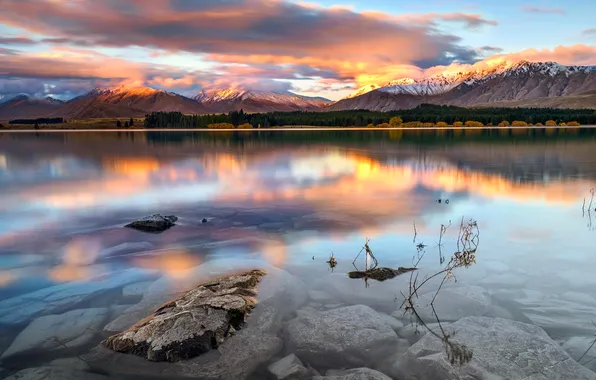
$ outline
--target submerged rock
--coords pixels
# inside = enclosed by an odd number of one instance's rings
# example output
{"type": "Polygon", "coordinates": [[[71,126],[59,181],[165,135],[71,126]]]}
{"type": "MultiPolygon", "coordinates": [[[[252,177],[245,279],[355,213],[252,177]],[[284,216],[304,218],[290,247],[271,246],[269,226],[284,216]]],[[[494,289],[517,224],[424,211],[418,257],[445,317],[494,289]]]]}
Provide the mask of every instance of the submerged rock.
{"type": "Polygon", "coordinates": [[[306,313],[288,322],[286,332],[288,338],[287,349],[291,352],[295,352],[298,357],[317,368],[331,368],[335,365],[362,366],[368,365],[388,355],[396,349],[398,341],[398,337],[386,320],[370,307],[362,305],[357,305],[314,313],[306,313]]]}
{"type": "Polygon", "coordinates": [[[161,306],[151,315],[123,332],[110,337],[102,343],[107,347],[118,352],[135,354],[153,361],[176,361],[197,356],[216,348],[227,338],[242,328],[247,316],[257,303],[257,286],[266,272],[259,270],[254,270],[241,274],[222,277],[200,285],[184,294],[179,298],[161,306]]]}
{"type": "Polygon", "coordinates": [[[585,363],[585,367],[595,372],[596,372],[596,345],[593,345],[595,338],[592,334],[592,336],[576,336],[572,337],[567,340],[562,344],[562,348],[572,357],[576,360],[582,359],[579,363],[585,363]]]}
{"type": "Polygon", "coordinates": [[[402,274],[417,270],[417,268],[409,268],[399,267],[398,269],[386,268],[379,268],[371,269],[364,271],[353,271],[348,273],[349,277],[355,279],[366,278],[373,279],[379,281],[384,281],[393,278],[402,274]]]}
{"type": "Polygon", "coordinates": [[[425,378],[432,367],[434,375],[442,372],[441,379],[493,378],[545,380],[557,379],[592,380],[596,379],[596,374],[580,365],[573,359],[539,327],[506,319],[481,317],[467,317],[459,320],[447,328],[453,342],[465,345],[473,354],[471,362],[461,367],[451,365],[447,359],[443,342],[432,334],[427,334],[407,351],[407,357],[400,367],[404,374],[398,378],[409,379],[425,378]]]}
{"type": "Polygon", "coordinates": [[[16,338],[0,358],[3,358],[28,351],[34,349],[40,349],[49,350],[61,348],[74,348],[88,343],[93,337],[96,331],[102,327],[109,312],[108,308],[94,308],[92,309],[82,309],[70,311],[66,313],[58,315],[49,315],[37,318],[30,323],[16,338]]]}
{"type": "Polygon", "coordinates": [[[378,371],[373,370],[368,368],[356,368],[342,371],[333,371],[333,373],[325,376],[316,376],[311,379],[313,380],[391,380],[391,378],[384,374],[378,371]]]}
{"type": "Polygon", "coordinates": [[[292,379],[301,378],[308,374],[309,370],[303,366],[302,362],[297,358],[295,354],[291,354],[268,366],[268,370],[279,380],[288,379],[292,379]]]}
{"type": "Polygon", "coordinates": [[[137,220],[129,224],[125,225],[125,227],[131,228],[145,232],[155,233],[162,232],[172,227],[178,219],[177,217],[172,215],[166,216],[159,214],[155,214],[150,216],[137,220]]]}

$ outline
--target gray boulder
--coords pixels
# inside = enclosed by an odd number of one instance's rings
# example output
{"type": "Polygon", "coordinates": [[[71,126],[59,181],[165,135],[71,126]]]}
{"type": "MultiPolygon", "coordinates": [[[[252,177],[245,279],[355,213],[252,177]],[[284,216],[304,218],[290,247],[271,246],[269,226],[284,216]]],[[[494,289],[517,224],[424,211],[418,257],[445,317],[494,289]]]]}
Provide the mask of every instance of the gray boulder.
{"type": "Polygon", "coordinates": [[[256,304],[257,286],[266,272],[257,269],[243,274],[227,276],[202,284],[186,293],[179,298],[164,304],[151,315],[123,332],[108,338],[102,343],[107,347],[117,352],[130,353],[142,356],[152,361],[177,361],[194,357],[216,348],[226,339],[242,328],[247,317],[256,304]]]}
{"type": "Polygon", "coordinates": [[[51,315],[40,317],[31,322],[16,338],[0,358],[4,358],[30,350],[35,349],[51,350],[61,348],[74,348],[88,343],[101,328],[105,320],[109,313],[109,309],[105,308],[95,308],[91,309],[83,309],[70,311],[66,313],[58,315],[51,315]]]}
{"type": "Polygon", "coordinates": [[[288,322],[286,328],[288,351],[295,352],[297,356],[307,363],[317,368],[331,368],[339,366],[366,366],[393,352],[397,347],[398,339],[390,324],[375,311],[368,306],[356,305],[315,313],[306,313],[288,322]]]}
{"type": "Polygon", "coordinates": [[[232,337],[226,340],[216,349],[194,358],[173,363],[152,362],[135,355],[125,355],[114,352],[102,346],[95,347],[85,358],[93,365],[101,368],[114,376],[133,375],[184,377],[196,377],[207,380],[244,380],[260,365],[267,362],[281,351],[283,344],[278,335],[282,328],[282,318],[293,313],[306,302],[307,296],[302,281],[283,270],[271,266],[259,260],[218,259],[208,262],[188,271],[183,278],[173,283],[166,277],[162,278],[145,290],[141,303],[132,308],[111,324],[112,329],[116,323],[126,328],[147,316],[164,300],[179,296],[181,291],[193,288],[199,284],[219,276],[260,267],[267,272],[258,285],[257,305],[248,316],[245,326],[232,337]]]}
{"type": "Polygon", "coordinates": [[[157,233],[162,232],[172,227],[178,219],[177,217],[172,215],[166,216],[159,214],[155,214],[135,221],[124,226],[126,227],[134,229],[145,232],[153,233],[157,233]]]}
{"type": "Polygon", "coordinates": [[[314,380],[391,380],[391,378],[384,374],[380,372],[367,368],[356,368],[342,371],[333,371],[333,374],[328,375],[324,376],[316,376],[311,379],[314,380]]]}
{"type": "Polygon", "coordinates": [[[279,380],[286,379],[294,379],[303,377],[309,373],[308,369],[304,367],[301,361],[297,358],[295,354],[291,354],[283,358],[268,366],[268,370],[279,380]]]}
{"type": "Polygon", "coordinates": [[[403,379],[418,378],[431,369],[435,372],[426,378],[458,379],[483,378],[529,379],[534,380],[572,379],[577,380],[596,380],[596,373],[590,371],[577,363],[539,327],[505,319],[481,317],[465,317],[452,324],[447,330],[452,336],[451,341],[464,345],[474,353],[470,363],[461,367],[451,365],[447,360],[443,342],[432,334],[427,334],[407,351],[407,357],[401,365],[405,375],[403,379]]]}
{"type": "Polygon", "coordinates": [[[304,284],[301,280],[285,271],[270,265],[260,260],[243,259],[216,259],[188,270],[179,278],[174,281],[166,275],[154,282],[144,290],[141,302],[131,307],[103,328],[108,331],[121,331],[128,328],[138,321],[144,318],[162,304],[179,296],[184,292],[214,278],[231,273],[236,273],[257,268],[264,270],[267,274],[262,280],[258,287],[258,294],[257,299],[259,303],[273,305],[278,311],[282,317],[296,310],[306,302],[307,297],[304,284]]]}

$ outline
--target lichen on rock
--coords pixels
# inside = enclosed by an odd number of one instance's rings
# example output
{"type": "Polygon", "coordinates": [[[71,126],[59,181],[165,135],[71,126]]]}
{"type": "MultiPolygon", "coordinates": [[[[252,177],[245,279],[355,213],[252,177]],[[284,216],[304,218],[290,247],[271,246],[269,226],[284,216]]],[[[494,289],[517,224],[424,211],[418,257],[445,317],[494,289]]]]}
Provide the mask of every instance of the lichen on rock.
{"type": "Polygon", "coordinates": [[[226,276],[204,283],[185,293],[180,297],[161,306],[153,314],[137,323],[125,331],[107,338],[103,343],[107,347],[118,352],[139,355],[151,361],[168,361],[173,362],[194,357],[216,348],[243,326],[247,316],[257,303],[257,286],[266,273],[261,270],[253,270],[241,274],[226,276]]]}

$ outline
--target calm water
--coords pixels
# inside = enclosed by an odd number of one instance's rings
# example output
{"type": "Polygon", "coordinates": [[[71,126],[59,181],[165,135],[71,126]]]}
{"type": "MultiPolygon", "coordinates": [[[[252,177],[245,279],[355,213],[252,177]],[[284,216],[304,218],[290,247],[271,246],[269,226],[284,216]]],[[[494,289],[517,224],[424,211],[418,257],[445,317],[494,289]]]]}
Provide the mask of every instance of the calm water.
{"type": "Polygon", "coordinates": [[[164,276],[174,284],[183,280],[189,269],[215,258],[255,258],[285,269],[303,279],[308,286],[336,289],[342,303],[366,303],[388,313],[400,306],[395,300],[406,283],[402,278],[369,286],[345,275],[367,237],[381,267],[411,266],[417,248],[413,241],[415,222],[418,242],[427,245],[420,269],[430,273],[439,266],[437,248],[441,224],[449,225],[443,249],[450,257],[461,218],[476,220],[481,233],[476,266],[459,271],[457,286],[470,285],[483,287],[503,311],[513,318],[540,325],[559,343],[572,336],[593,336],[595,328],[590,322],[596,314],[596,275],[596,232],[592,224],[596,212],[582,212],[582,204],[596,185],[596,129],[540,130],[514,129],[486,131],[371,131],[207,132],[53,133],[0,134],[0,352],[4,351],[32,320],[46,314],[60,314],[79,309],[96,308],[106,312],[93,327],[95,332],[69,348],[33,345],[29,348],[48,354],[23,360],[24,351],[0,360],[7,373],[85,351],[100,343],[103,326],[137,301],[152,281],[164,276]],[[153,213],[174,214],[180,218],[176,226],[160,235],[146,234],[121,227],[130,221],[153,213]],[[123,297],[121,288],[138,282],[140,293],[123,297]],[[332,251],[340,264],[331,272],[326,263],[332,251]]]}

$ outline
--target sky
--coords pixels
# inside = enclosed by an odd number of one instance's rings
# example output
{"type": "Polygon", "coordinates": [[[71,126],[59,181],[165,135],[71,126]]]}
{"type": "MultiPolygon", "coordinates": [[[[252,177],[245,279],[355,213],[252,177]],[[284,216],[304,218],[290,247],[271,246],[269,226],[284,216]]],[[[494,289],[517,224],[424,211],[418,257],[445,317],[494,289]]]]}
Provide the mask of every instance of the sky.
{"type": "Polygon", "coordinates": [[[50,96],[67,99],[80,95],[96,87],[125,86],[146,86],[192,96],[202,92],[228,88],[293,92],[337,100],[368,84],[382,84],[399,78],[413,78],[489,67],[499,62],[536,61],[553,61],[567,65],[596,65],[596,24],[593,20],[596,4],[594,0],[440,0],[418,1],[390,0],[313,0],[307,1],[279,0],[0,0],[0,102],[22,93],[37,97],[50,96]]]}

